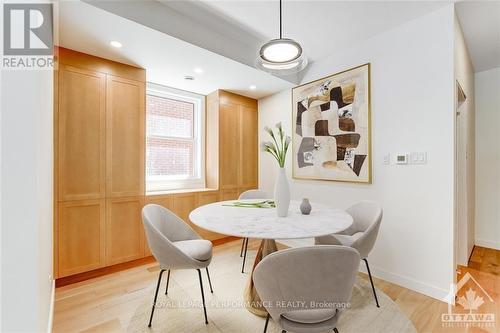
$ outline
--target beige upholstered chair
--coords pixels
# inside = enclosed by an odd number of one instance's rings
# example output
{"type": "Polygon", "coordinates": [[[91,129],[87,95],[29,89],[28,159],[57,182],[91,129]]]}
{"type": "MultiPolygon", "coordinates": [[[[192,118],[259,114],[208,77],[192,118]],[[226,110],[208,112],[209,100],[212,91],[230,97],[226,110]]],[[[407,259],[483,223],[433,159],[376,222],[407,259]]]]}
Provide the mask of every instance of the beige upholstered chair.
{"type": "MultiPolygon", "coordinates": [[[[267,199],[272,198],[266,192],[259,190],[254,190],[256,189],[252,190],[248,190],[240,194],[239,199],[239,200],[250,199],[267,199]]],[[[244,271],[247,251],[248,245],[248,238],[244,238],[241,247],[240,253],[240,257],[243,257],[242,270],[242,274],[244,271]]]]}
{"type": "Polygon", "coordinates": [[[197,233],[191,228],[183,220],[167,209],[159,205],[149,204],[142,209],[142,218],[148,244],[153,255],[160,265],[160,271],[158,280],[148,327],[151,327],[154,312],[163,272],[168,269],[166,289],[165,295],[167,294],[171,269],[196,269],[198,273],[205,317],[205,323],[208,324],[201,271],[205,267],[211,291],[213,293],[208,267],[212,258],[212,244],[210,241],[201,239],[197,233]]]}
{"type": "Polygon", "coordinates": [[[324,332],[332,329],[338,333],[336,325],[341,314],[349,304],[359,264],[360,256],[356,250],[345,246],[313,246],[290,249],[276,252],[265,257],[256,267],[253,274],[253,279],[257,291],[268,313],[264,330],[266,332],[270,316],[285,331],[300,333],[324,332]]]}
{"type": "Polygon", "coordinates": [[[362,201],[345,210],[353,217],[353,224],[347,229],[342,232],[335,234],[315,238],[315,244],[320,245],[342,245],[351,247],[356,249],[365,263],[370,280],[377,307],[379,307],[378,299],[376,293],[367,258],[375,243],[380,226],[383,214],[382,208],[378,203],[371,201],[362,201]]]}

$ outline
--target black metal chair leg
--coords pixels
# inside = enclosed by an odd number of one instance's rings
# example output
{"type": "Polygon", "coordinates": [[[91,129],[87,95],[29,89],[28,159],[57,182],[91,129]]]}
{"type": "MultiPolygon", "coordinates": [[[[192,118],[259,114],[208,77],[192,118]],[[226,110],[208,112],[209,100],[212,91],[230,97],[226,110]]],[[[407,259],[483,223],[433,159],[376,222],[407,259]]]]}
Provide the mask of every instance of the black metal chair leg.
{"type": "Polygon", "coordinates": [[[246,258],[248,245],[248,239],[247,237],[244,249],[244,253],[242,267],[242,271],[240,272],[244,273],[244,270],[246,258]]]}
{"type": "Polygon", "coordinates": [[[165,295],[169,294],[168,293],[169,282],[170,276],[170,270],[168,270],[167,277],[166,288],[165,295]]]}
{"type": "Polygon", "coordinates": [[[246,238],[243,238],[243,239],[240,251],[240,257],[243,257],[243,252],[246,240],[246,238]]]}
{"type": "Polygon", "coordinates": [[[338,329],[336,327],[333,329],[334,333],[339,333],[338,329]]]}
{"type": "Polygon", "coordinates": [[[160,272],[157,284],[154,300],[151,313],[149,322],[148,327],[151,327],[152,323],[153,316],[157,299],[159,289],[161,281],[162,275],[165,270],[162,269],[160,272]]]}
{"type": "Polygon", "coordinates": [[[206,311],[205,300],[203,288],[202,278],[200,269],[197,269],[199,278],[201,292],[202,298],[203,307],[204,311],[205,320],[205,324],[208,324],[207,313],[206,311]]]}
{"type": "Polygon", "coordinates": [[[207,275],[210,288],[211,293],[213,293],[213,291],[210,277],[208,267],[206,267],[206,271],[207,275]]]}
{"type": "Polygon", "coordinates": [[[376,306],[380,308],[374,285],[372,277],[369,266],[367,259],[363,259],[365,262],[367,270],[371,284],[374,297],[376,302],[376,306]]]}
{"type": "Polygon", "coordinates": [[[267,329],[270,317],[269,312],[267,315],[265,324],[263,333],[266,333],[267,331],[267,329]]]}

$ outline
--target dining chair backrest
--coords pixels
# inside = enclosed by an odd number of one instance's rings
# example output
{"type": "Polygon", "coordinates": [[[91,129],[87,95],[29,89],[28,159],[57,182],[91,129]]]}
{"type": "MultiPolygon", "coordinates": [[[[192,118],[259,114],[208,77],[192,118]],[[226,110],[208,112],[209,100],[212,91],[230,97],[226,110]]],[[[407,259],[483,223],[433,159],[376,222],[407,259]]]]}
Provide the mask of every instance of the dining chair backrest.
{"type": "Polygon", "coordinates": [[[258,293],[270,315],[275,321],[279,321],[281,315],[290,311],[310,309],[313,304],[345,305],[350,301],[352,291],[359,265],[360,256],[354,248],[334,245],[318,245],[320,246],[304,247],[285,250],[273,253],[265,257],[256,267],[253,274],[253,280],[258,293]]]}
{"type": "Polygon", "coordinates": [[[177,241],[200,239],[196,232],[180,218],[169,210],[159,205],[153,204],[148,204],[142,210],[142,219],[149,247],[153,255],[162,267],[175,267],[182,268],[186,262],[191,262],[191,259],[176,247],[173,243],[177,241]]]}
{"type": "Polygon", "coordinates": [[[363,234],[353,242],[352,246],[358,250],[362,259],[366,258],[373,247],[377,238],[383,214],[383,211],[381,207],[377,202],[371,201],[362,201],[350,207],[346,210],[353,218],[353,224],[348,230],[351,235],[360,232],[363,234]]]}
{"type": "Polygon", "coordinates": [[[264,191],[263,191],[255,189],[253,190],[248,190],[244,192],[241,193],[239,197],[240,200],[247,199],[268,199],[272,197],[270,195],[264,191]]]}

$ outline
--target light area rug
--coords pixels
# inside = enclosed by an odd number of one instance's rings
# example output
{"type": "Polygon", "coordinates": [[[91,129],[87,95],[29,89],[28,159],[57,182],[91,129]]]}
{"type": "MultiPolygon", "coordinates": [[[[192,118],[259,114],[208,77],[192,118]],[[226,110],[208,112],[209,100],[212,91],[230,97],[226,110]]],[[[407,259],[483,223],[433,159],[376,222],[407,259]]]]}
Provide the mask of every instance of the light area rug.
{"type": "MultiPolygon", "coordinates": [[[[174,333],[186,332],[193,333],[204,332],[209,333],[218,332],[263,332],[265,319],[254,315],[246,310],[243,306],[243,292],[248,281],[255,254],[248,254],[245,274],[241,274],[241,259],[238,253],[228,253],[221,255],[216,255],[209,267],[214,293],[210,293],[206,272],[202,271],[209,325],[205,325],[198,276],[196,270],[183,270],[171,272],[168,296],[165,295],[166,273],[164,273],[151,329],[147,327],[156,286],[152,286],[150,296],[144,299],[140,304],[133,315],[127,328],[127,332],[170,332],[174,333]]],[[[374,333],[378,332],[391,333],[412,333],[417,331],[412,323],[391,299],[381,291],[377,289],[380,308],[376,307],[370,284],[365,280],[358,277],[351,300],[351,308],[343,312],[337,327],[340,333],[374,333]]],[[[267,332],[272,333],[281,333],[281,328],[271,320],[268,327],[267,332]]]]}

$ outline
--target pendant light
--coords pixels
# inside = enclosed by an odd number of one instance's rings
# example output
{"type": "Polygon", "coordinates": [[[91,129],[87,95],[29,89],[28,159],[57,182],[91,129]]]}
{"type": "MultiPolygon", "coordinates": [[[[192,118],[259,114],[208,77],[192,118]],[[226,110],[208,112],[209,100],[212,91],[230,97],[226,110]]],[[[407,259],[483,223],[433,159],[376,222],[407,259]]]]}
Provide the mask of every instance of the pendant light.
{"type": "Polygon", "coordinates": [[[260,69],[269,73],[285,75],[297,73],[307,66],[307,58],[304,56],[302,48],[300,44],[294,40],[282,37],[282,0],[279,0],[279,38],[268,41],[260,48],[256,65],[260,69]]]}

